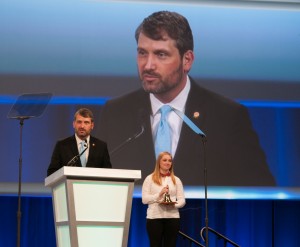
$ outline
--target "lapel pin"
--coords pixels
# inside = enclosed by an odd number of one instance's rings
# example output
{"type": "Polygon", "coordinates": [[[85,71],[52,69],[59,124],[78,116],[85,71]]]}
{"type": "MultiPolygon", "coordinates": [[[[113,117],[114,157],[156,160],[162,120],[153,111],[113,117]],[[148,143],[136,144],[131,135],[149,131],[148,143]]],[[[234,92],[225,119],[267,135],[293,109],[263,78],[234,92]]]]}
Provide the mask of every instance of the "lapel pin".
{"type": "Polygon", "coordinates": [[[198,119],[200,115],[200,113],[198,112],[194,112],[193,117],[194,119],[198,119]]]}

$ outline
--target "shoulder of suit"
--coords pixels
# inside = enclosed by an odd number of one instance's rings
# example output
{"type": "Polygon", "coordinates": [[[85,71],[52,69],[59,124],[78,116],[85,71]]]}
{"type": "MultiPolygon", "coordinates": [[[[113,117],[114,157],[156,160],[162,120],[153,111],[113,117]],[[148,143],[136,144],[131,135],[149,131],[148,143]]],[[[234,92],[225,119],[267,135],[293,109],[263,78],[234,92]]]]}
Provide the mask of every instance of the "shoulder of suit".
{"type": "Polygon", "coordinates": [[[131,104],[136,105],[139,103],[137,102],[142,102],[146,100],[147,100],[147,96],[149,99],[149,94],[147,93],[141,88],[141,89],[136,90],[126,94],[120,96],[112,99],[108,100],[106,104],[109,106],[116,105],[122,106],[131,104]]]}
{"type": "Polygon", "coordinates": [[[221,94],[213,91],[204,87],[203,87],[198,84],[192,79],[191,80],[191,92],[190,96],[194,98],[204,98],[205,101],[210,102],[210,101],[214,103],[215,104],[219,104],[223,106],[239,107],[242,105],[241,104],[232,99],[221,94]]]}
{"type": "Polygon", "coordinates": [[[58,140],[59,143],[62,143],[71,142],[75,140],[76,140],[75,135],[74,135],[67,137],[63,139],[58,140]]]}
{"type": "Polygon", "coordinates": [[[90,143],[105,144],[106,146],[106,142],[103,141],[93,136],[90,136],[90,143]]]}
{"type": "Polygon", "coordinates": [[[70,136],[63,139],[59,139],[56,143],[57,148],[59,146],[69,146],[73,144],[71,143],[76,144],[76,140],[75,135],[72,136],[70,136]]]}

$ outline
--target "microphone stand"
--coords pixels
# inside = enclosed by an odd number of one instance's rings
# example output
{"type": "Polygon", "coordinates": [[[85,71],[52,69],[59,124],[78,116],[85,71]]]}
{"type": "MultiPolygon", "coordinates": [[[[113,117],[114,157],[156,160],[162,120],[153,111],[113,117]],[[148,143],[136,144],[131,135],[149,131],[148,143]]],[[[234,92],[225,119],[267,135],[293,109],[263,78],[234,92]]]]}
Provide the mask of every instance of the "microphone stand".
{"type": "Polygon", "coordinates": [[[19,163],[18,182],[18,202],[17,221],[17,247],[20,247],[20,243],[21,225],[21,214],[22,216],[21,209],[21,193],[22,175],[22,143],[23,129],[24,121],[25,119],[29,119],[29,117],[19,117],[18,119],[20,120],[19,125],[20,123],[20,146],[19,163]]]}
{"type": "MultiPolygon", "coordinates": [[[[223,235],[212,229],[213,228],[208,227],[207,229],[216,235],[218,240],[221,239],[225,240],[224,241],[224,246],[227,246],[227,242],[228,243],[236,247],[241,247],[238,244],[229,239],[223,235]]],[[[203,235],[204,228],[202,228],[200,232],[200,234],[203,240],[205,241],[205,237],[203,235]]]]}
{"type": "MultiPolygon", "coordinates": [[[[200,130],[198,126],[197,126],[184,114],[180,111],[174,108],[172,108],[172,109],[194,132],[202,137],[203,149],[203,156],[204,174],[204,178],[205,198],[205,236],[206,234],[205,241],[205,247],[207,247],[209,246],[209,242],[208,233],[210,229],[212,232],[216,232],[214,230],[208,227],[208,204],[207,187],[208,189],[207,174],[206,155],[206,150],[205,145],[207,140],[206,139],[206,135],[200,130]]],[[[202,235],[202,231],[201,229],[201,233],[202,235]]]]}
{"type": "Polygon", "coordinates": [[[134,140],[144,133],[144,126],[142,125],[141,127],[141,131],[140,131],[136,133],[132,136],[127,139],[118,146],[112,150],[112,151],[108,154],[112,157],[114,153],[116,153],[118,151],[128,143],[132,141],[133,140],[134,140]]]}
{"type": "Polygon", "coordinates": [[[88,148],[88,144],[83,151],[79,154],[75,156],[68,162],[66,166],[73,166],[77,161],[85,152],[88,148]]]}
{"type": "Polygon", "coordinates": [[[172,109],[183,121],[189,127],[197,134],[202,138],[203,148],[203,155],[204,175],[204,179],[205,199],[205,232],[206,234],[205,247],[209,247],[208,230],[208,201],[207,190],[208,186],[207,179],[207,175],[206,156],[206,152],[205,145],[207,141],[206,139],[206,135],[201,131],[199,127],[192,122],[185,114],[178,110],[172,107],[172,109]]]}
{"type": "Polygon", "coordinates": [[[18,182],[18,203],[17,220],[17,247],[21,246],[20,245],[20,240],[21,222],[21,186],[22,168],[22,133],[24,121],[25,120],[21,118],[20,121],[20,148],[19,165],[18,182]]]}
{"type": "Polygon", "coordinates": [[[205,242],[205,247],[207,247],[209,246],[208,229],[209,231],[208,222],[209,224],[208,215],[208,197],[207,192],[208,188],[207,175],[206,156],[206,143],[207,141],[205,136],[201,134],[203,146],[203,155],[204,173],[204,181],[205,199],[205,233],[206,237],[205,242]]]}
{"type": "Polygon", "coordinates": [[[24,120],[32,118],[41,116],[49,102],[52,96],[52,93],[38,93],[34,94],[24,94],[18,97],[17,101],[15,103],[12,107],[7,117],[11,119],[16,119],[20,121],[20,153],[19,160],[18,183],[18,201],[17,222],[17,247],[20,247],[21,229],[21,195],[22,173],[22,142],[23,130],[24,120]]]}

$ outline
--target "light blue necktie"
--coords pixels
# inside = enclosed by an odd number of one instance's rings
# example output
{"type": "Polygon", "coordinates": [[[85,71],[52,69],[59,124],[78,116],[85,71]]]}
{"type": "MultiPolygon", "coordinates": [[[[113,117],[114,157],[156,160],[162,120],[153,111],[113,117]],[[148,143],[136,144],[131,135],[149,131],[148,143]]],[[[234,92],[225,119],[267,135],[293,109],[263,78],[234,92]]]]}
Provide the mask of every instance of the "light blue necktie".
{"type": "MultiPolygon", "coordinates": [[[[82,167],[85,167],[86,165],[86,152],[84,152],[80,157],[82,167]]],[[[80,151],[79,155],[80,154],[84,151],[85,147],[85,141],[82,141],[80,144],[80,148],[79,153],[80,151]]]]}
{"type": "Polygon", "coordinates": [[[171,137],[170,128],[166,118],[169,113],[172,109],[169,105],[163,105],[160,109],[161,114],[161,118],[158,127],[157,132],[155,138],[155,150],[156,158],[161,152],[168,151],[166,152],[171,152],[171,137]]]}

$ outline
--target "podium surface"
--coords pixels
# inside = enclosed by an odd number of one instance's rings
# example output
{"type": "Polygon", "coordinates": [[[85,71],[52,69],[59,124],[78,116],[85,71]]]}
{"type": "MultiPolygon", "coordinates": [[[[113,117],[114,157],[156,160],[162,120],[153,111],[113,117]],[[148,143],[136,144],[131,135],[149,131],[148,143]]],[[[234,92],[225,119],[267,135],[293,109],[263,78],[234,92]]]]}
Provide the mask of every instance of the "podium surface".
{"type": "Polygon", "coordinates": [[[77,167],[63,167],[45,179],[45,186],[52,188],[53,206],[56,231],[56,239],[58,247],[91,247],[95,246],[116,247],[125,247],[127,246],[134,182],[141,178],[141,171],[137,170],[113,169],[77,167]]]}

